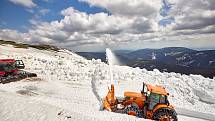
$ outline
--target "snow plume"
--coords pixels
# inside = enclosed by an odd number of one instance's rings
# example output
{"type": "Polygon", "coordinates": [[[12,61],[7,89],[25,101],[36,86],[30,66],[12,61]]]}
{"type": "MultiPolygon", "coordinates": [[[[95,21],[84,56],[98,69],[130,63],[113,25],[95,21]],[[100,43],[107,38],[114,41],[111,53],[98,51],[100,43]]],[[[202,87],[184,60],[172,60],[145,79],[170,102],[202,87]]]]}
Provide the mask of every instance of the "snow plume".
{"type": "Polygon", "coordinates": [[[106,58],[108,63],[110,64],[111,63],[113,65],[121,65],[120,61],[119,60],[116,56],[111,50],[112,49],[106,48],[106,58]]]}
{"type": "Polygon", "coordinates": [[[115,55],[111,50],[112,49],[106,48],[106,59],[109,66],[110,74],[110,80],[112,85],[114,80],[113,79],[113,65],[120,65],[120,63],[116,56],[115,55]]]}

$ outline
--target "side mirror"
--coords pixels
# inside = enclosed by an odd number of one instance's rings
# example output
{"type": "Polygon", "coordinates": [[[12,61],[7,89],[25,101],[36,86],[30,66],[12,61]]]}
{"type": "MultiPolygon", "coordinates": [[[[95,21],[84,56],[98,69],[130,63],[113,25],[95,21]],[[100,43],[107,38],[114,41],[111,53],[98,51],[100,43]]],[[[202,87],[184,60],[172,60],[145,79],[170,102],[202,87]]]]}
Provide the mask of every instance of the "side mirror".
{"type": "Polygon", "coordinates": [[[143,81],[143,86],[141,91],[142,95],[146,90],[145,89],[145,83],[143,81]]]}

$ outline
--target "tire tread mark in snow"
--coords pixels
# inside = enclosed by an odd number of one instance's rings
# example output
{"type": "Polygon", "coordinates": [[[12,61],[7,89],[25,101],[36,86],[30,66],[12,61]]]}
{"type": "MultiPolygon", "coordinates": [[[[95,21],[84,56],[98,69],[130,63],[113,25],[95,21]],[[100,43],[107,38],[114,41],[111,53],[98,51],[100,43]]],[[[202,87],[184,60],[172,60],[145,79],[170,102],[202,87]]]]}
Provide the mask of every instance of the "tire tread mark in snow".
{"type": "Polygon", "coordinates": [[[177,108],[176,106],[176,111],[178,114],[179,115],[187,116],[190,117],[204,119],[204,120],[213,121],[215,119],[215,115],[211,114],[204,113],[190,110],[181,108],[177,108]]]}

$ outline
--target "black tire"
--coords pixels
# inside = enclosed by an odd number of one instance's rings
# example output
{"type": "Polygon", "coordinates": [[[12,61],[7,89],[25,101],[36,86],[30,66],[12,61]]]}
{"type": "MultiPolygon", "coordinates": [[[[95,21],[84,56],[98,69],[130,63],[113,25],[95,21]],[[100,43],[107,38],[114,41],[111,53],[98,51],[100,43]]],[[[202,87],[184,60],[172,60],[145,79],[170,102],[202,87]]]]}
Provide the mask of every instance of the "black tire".
{"type": "Polygon", "coordinates": [[[37,74],[33,73],[28,73],[27,76],[30,77],[37,77],[37,74]]]}
{"type": "Polygon", "coordinates": [[[132,105],[127,105],[124,110],[124,113],[129,114],[130,111],[134,111],[136,114],[136,116],[141,118],[142,117],[141,112],[139,109],[138,105],[135,103],[130,104],[132,105]]]}
{"type": "Polygon", "coordinates": [[[168,108],[160,108],[162,109],[158,109],[153,115],[153,120],[160,121],[162,118],[167,117],[171,120],[169,121],[178,121],[176,112],[174,112],[176,111],[168,108]]]}

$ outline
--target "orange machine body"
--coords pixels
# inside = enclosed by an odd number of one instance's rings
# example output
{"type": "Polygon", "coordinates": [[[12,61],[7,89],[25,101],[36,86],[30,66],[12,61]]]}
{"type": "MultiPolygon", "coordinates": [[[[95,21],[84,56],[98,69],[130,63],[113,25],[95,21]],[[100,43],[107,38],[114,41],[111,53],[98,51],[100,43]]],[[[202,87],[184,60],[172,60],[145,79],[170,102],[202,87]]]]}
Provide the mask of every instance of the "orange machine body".
{"type": "MultiPolygon", "coordinates": [[[[118,104],[120,104],[123,108],[124,106],[123,110],[130,105],[134,105],[132,104],[138,105],[135,107],[139,110],[141,110],[146,113],[144,113],[142,117],[144,117],[148,119],[153,119],[155,112],[156,114],[158,110],[163,109],[173,110],[174,112],[174,108],[171,104],[170,106],[168,101],[166,101],[169,94],[165,89],[164,87],[159,86],[155,86],[147,84],[147,86],[146,84],[147,90],[144,91],[146,92],[139,92],[141,93],[135,92],[124,92],[124,98],[120,100],[121,99],[117,99],[117,98],[115,95],[114,89],[114,85],[111,85],[111,88],[103,101],[103,105],[104,109],[105,109],[112,112],[116,112],[118,108],[117,107],[118,104]],[[156,95],[158,97],[163,97],[158,99],[160,100],[158,101],[163,101],[166,103],[155,103],[155,105],[152,105],[152,109],[149,108],[149,104],[154,103],[152,102],[156,100],[156,95]],[[155,97],[153,97],[153,93],[155,96],[155,97]]],[[[137,112],[133,111],[127,111],[127,114],[130,115],[136,115],[137,117],[137,112]]]]}

